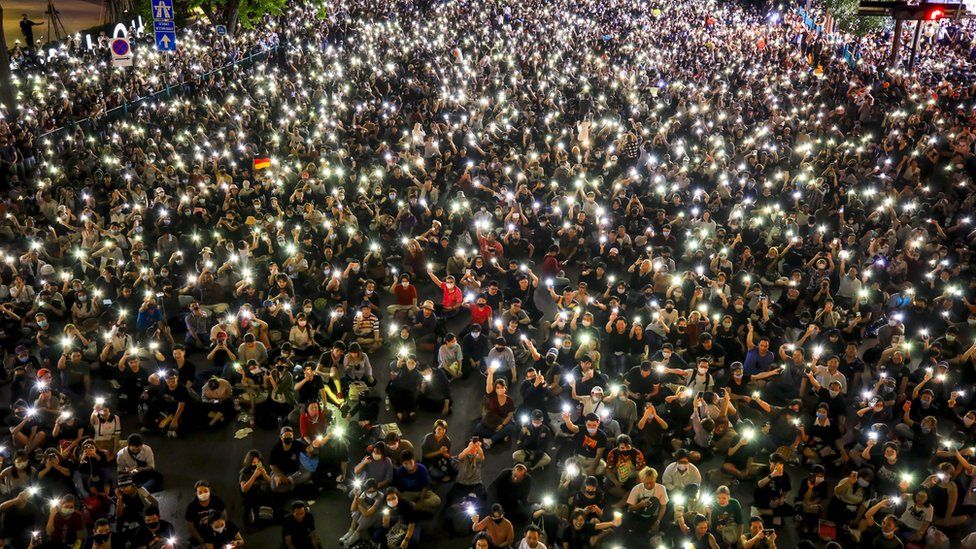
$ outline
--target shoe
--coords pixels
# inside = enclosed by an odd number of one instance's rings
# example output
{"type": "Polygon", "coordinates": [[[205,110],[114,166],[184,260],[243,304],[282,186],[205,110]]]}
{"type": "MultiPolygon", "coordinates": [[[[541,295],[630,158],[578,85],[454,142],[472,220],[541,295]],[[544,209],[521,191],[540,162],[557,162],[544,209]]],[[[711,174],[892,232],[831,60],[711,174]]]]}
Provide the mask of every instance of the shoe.
{"type": "Polygon", "coordinates": [[[492,443],[491,439],[485,439],[482,441],[482,445],[483,445],[485,449],[490,449],[492,445],[492,443]]]}

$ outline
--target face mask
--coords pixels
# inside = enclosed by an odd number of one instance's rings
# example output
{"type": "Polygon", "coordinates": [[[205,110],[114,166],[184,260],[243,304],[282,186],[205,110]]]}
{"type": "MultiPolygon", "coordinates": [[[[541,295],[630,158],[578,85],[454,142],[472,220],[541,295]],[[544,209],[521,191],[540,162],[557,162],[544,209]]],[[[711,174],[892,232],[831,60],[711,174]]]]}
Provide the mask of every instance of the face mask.
{"type": "Polygon", "coordinates": [[[817,413],[816,415],[817,419],[822,420],[826,419],[827,415],[823,413],[817,413]]]}
{"type": "Polygon", "coordinates": [[[454,283],[446,283],[446,287],[449,289],[453,289],[454,287],[454,283]]]}
{"type": "Polygon", "coordinates": [[[14,463],[17,470],[23,470],[27,468],[28,464],[28,462],[24,461],[19,461],[14,463]]]}
{"type": "Polygon", "coordinates": [[[698,368],[698,370],[697,370],[699,375],[706,375],[708,371],[708,369],[706,368],[698,368]]]}
{"type": "Polygon", "coordinates": [[[866,479],[858,479],[857,483],[859,487],[865,488],[867,487],[869,483],[868,482],[866,479]]]}
{"type": "Polygon", "coordinates": [[[839,391],[832,390],[828,390],[828,392],[831,398],[836,398],[839,393],[839,391]]]}
{"type": "Polygon", "coordinates": [[[219,527],[219,528],[215,526],[216,527],[213,527],[214,532],[219,533],[223,533],[226,528],[226,526],[219,527]]]}
{"type": "Polygon", "coordinates": [[[732,374],[735,379],[740,380],[744,377],[744,374],[740,373],[736,374],[732,374]]]}
{"type": "Polygon", "coordinates": [[[663,358],[668,359],[670,358],[671,354],[670,350],[665,352],[662,352],[662,354],[663,358]]]}
{"type": "Polygon", "coordinates": [[[304,307],[303,310],[306,314],[310,314],[312,311],[313,310],[312,307],[304,307]]]}
{"type": "Polygon", "coordinates": [[[582,322],[583,326],[590,326],[592,322],[585,320],[582,322]]]}
{"type": "Polygon", "coordinates": [[[208,501],[210,498],[210,492],[201,492],[197,494],[197,498],[201,501],[208,501]]]}
{"type": "Polygon", "coordinates": [[[372,455],[372,459],[375,461],[379,461],[383,458],[382,454],[377,453],[373,453],[372,455]]]}
{"type": "Polygon", "coordinates": [[[102,533],[104,534],[94,534],[93,537],[93,542],[97,544],[101,544],[106,542],[109,538],[110,534],[106,533],[102,533]]]}
{"type": "Polygon", "coordinates": [[[731,328],[732,324],[731,322],[724,322],[723,325],[723,327],[727,329],[730,328],[731,328]]]}
{"type": "Polygon", "coordinates": [[[688,465],[684,464],[678,464],[676,467],[678,471],[682,472],[683,473],[687,471],[688,469],[688,465]]]}
{"type": "Polygon", "coordinates": [[[293,437],[286,437],[282,439],[283,444],[285,444],[287,445],[292,443],[293,441],[293,437]]]}
{"type": "Polygon", "coordinates": [[[597,433],[598,429],[596,428],[587,428],[587,433],[591,435],[595,435],[597,433]]]}
{"type": "Polygon", "coordinates": [[[922,433],[927,434],[928,434],[931,432],[931,428],[923,425],[921,428],[922,433]]]}
{"type": "Polygon", "coordinates": [[[945,337],[946,341],[951,342],[955,341],[956,337],[957,336],[951,335],[946,335],[945,337]]]}
{"type": "Polygon", "coordinates": [[[46,329],[48,326],[49,325],[47,321],[38,321],[38,326],[42,329],[46,329]]]}
{"type": "Polygon", "coordinates": [[[71,508],[62,508],[60,511],[63,516],[69,516],[73,514],[75,509],[71,508]]]}
{"type": "Polygon", "coordinates": [[[929,408],[931,405],[931,401],[928,401],[925,400],[921,401],[921,406],[924,408],[929,408]]]}

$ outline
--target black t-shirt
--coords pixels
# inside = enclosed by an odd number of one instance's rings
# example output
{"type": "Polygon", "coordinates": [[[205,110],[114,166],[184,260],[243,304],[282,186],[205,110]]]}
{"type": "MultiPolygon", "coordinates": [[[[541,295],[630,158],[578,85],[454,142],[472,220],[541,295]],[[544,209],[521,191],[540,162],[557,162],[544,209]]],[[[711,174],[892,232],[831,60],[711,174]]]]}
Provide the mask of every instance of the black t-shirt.
{"type": "Polygon", "coordinates": [[[898,538],[897,534],[891,538],[887,538],[880,534],[875,539],[872,545],[873,549],[901,549],[904,547],[904,543],[898,538]]]}
{"type": "Polygon", "coordinates": [[[625,382],[629,390],[634,393],[645,394],[653,393],[654,384],[660,381],[653,372],[646,377],[642,375],[641,370],[639,366],[635,366],[628,371],[625,376],[625,382]]]}
{"type": "Polygon", "coordinates": [[[210,499],[205,507],[198,498],[194,498],[187,507],[184,517],[187,522],[193,523],[201,535],[205,535],[205,530],[210,530],[207,526],[209,519],[209,513],[212,511],[225,512],[226,507],[222,499],[212,493],[210,499]]]}
{"type": "Polygon", "coordinates": [[[390,524],[391,526],[401,521],[404,527],[417,523],[416,512],[413,504],[401,497],[400,496],[396,509],[391,509],[390,516],[390,524]]]}
{"type": "Polygon", "coordinates": [[[754,494],[754,504],[758,509],[767,508],[771,501],[787,493],[791,490],[791,484],[790,477],[785,473],[777,477],[771,477],[771,481],[764,487],[756,486],[754,494]]]}
{"type": "Polygon", "coordinates": [[[298,549],[304,549],[313,547],[312,538],[312,533],[315,529],[314,517],[307,512],[301,521],[296,520],[294,515],[290,514],[284,518],[282,525],[282,539],[283,541],[290,536],[292,546],[298,549]]]}
{"type": "Polygon", "coordinates": [[[590,435],[587,431],[585,426],[581,426],[579,431],[574,438],[575,454],[587,458],[592,458],[596,456],[598,449],[605,449],[608,441],[606,434],[601,430],[597,429],[596,434],[590,435]]]}
{"type": "Polygon", "coordinates": [[[269,459],[270,466],[277,467],[283,474],[290,475],[299,470],[300,464],[299,457],[305,446],[304,442],[299,439],[295,439],[292,443],[290,448],[286,450],[280,441],[272,448],[269,459]]]}
{"type": "MultiPolygon", "coordinates": [[[[302,403],[309,403],[315,401],[317,402],[321,389],[325,386],[320,376],[315,375],[300,388],[298,392],[298,400],[302,403]]],[[[296,380],[296,383],[301,380],[296,380]]]]}
{"type": "Polygon", "coordinates": [[[188,390],[183,384],[178,384],[175,389],[170,390],[167,385],[163,384],[159,390],[159,401],[169,412],[174,412],[180,403],[188,403],[191,397],[188,390]]]}
{"type": "Polygon", "coordinates": [[[134,536],[134,545],[137,547],[148,547],[156,540],[166,540],[175,537],[175,529],[172,524],[166,521],[160,520],[157,527],[154,531],[144,524],[140,528],[134,536]]]}
{"type": "Polygon", "coordinates": [[[592,522],[584,522],[581,528],[577,529],[574,525],[570,524],[563,541],[567,542],[570,549],[587,549],[592,547],[590,541],[592,537],[596,535],[596,529],[592,522]]]}
{"type": "Polygon", "coordinates": [[[228,521],[225,521],[225,527],[223,531],[218,533],[208,526],[204,530],[201,534],[205,543],[211,544],[215,547],[224,547],[231,543],[237,536],[240,531],[235,525],[228,521]]]}

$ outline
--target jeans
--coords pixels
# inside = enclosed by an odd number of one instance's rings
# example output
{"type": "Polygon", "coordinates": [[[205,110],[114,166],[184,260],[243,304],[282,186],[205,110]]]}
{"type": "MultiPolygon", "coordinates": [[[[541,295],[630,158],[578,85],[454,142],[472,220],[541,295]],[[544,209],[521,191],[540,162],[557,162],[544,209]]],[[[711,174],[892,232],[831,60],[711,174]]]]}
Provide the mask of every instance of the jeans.
{"type": "Polygon", "coordinates": [[[475,434],[485,439],[490,439],[492,445],[496,444],[508,437],[514,437],[517,432],[515,426],[515,421],[511,421],[506,425],[496,431],[486,425],[482,422],[478,423],[475,428],[475,434]]]}

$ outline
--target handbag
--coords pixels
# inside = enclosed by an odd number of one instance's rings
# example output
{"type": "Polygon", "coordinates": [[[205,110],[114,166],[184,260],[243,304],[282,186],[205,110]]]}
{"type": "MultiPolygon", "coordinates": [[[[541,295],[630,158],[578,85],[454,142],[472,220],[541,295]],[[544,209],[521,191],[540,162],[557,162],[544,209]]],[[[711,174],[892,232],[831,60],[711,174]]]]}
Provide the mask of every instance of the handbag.
{"type": "Polygon", "coordinates": [[[833,522],[820,519],[818,527],[818,534],[821,539],[827,541],[835,540],[837,536],[837,530],[836,526],[833,522]]]}
{"type": "Polygon", "coordinates": [[[362,381],[354,381],[349,384],[347,390],[347,396],[346,400],[354,402],[359,400],[359,395],[369,389],[366,383],[362,381]]]}
{"type": "Polygon", "coordinates": [[[389,529],[386,535],[387,547],[396,547],[401,544],[406,535],[406,528],[399,522],[389,529]]]}

